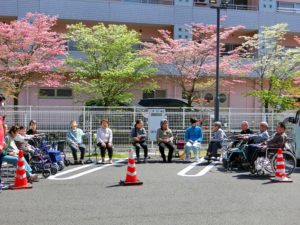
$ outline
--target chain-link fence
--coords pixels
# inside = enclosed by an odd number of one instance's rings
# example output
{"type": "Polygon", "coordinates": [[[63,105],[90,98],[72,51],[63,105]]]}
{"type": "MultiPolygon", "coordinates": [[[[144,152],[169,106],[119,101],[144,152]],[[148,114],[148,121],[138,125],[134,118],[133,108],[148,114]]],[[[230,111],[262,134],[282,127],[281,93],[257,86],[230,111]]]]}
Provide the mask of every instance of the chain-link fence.
{"type": "MultiPolygon", "coordinates": [[[[57,107],[53,106],[45,107],[37,107],[29,106],[27,107],[19,107],[16,109],[12,107],[6,107],[6,123],[10,126],[15,124],[24,126],[28,126],[29,121],[33,119],[37,121],[39,131],[54,136],[59,140],[65,140],[67,131],[71,120],[76,120],[81,128],[85,131],[90,133],[85,141],[88,146],[92,147],[95,133],[99,127],[99,121],[102,119],[108,119],[113,132],[115,151],[126,151],[130,146],[130,131],[133,126],[136,119],[142,119],[148,132],[148,123],[149,113],[147,108],[137,107],[57,107]]],[[[257,109],[220,108],[220,120],[223,125],[223,129],[227,132],[238,132],[240,129],[240,123],[245,120],[249,122],[251,129],[258,130],[258,126],[261,121],[268,121],[270,128],[270,132],[274,131],[276,124],[289,116],[294,116],[295,112],[274,113],[273,112],[266,114],[257,109]]],[[[203,145],[207,144],[211,133],[211,126],[214,120],[214,112],[213,108],[166,108],[165,116],[169,121],[170,127],[172,131],[177,133],[179,139],[183,139],[185,129],[190,125],[189,121],[191,117],[196,117],[202,121],[202,127],[204,135],[203,145]]],[[[150,146],[156,147],[156,143],[149,142],[150,146]]]]}

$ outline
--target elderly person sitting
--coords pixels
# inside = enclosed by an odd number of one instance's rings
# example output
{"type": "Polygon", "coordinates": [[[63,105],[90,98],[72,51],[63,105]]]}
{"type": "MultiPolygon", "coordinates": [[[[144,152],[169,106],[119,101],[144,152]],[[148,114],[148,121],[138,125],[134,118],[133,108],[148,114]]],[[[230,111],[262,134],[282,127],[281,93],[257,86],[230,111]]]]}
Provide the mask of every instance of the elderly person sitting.
{"type": "Polygon", "coordinates": [[[226,137],[226,136],[225,132],[221,129],[221,122],[215,122],[212,129],[213,131],[212,137],[211,137],[207,151],[207,154],[205,158],[208,160],[217,158],[217,153],[218,149],[222,148],[223,142],[226,137]]]}
{"type": "MultiPolygon", "coordinates": [[[[19,130],[19,127],[17,126],[12,126],[9,131],[7,136],[5,138],[5,142],[6,146],[2,153],[1,153],[3,158],[2,159],[3,161],[13,165],[16,166],[17,166],[18,159],[18,155],[19,151],[15,144],[14,139],[17,135],[19,130]]],[[[26,175],[29,182],[36,181],[38,181],[38,177],[37,174],[31,174],[32,170],[26,160],[24,160],[26,175]]]]}
{"type": "Polygon", "coordinates": [[[287,136],[285,132],[286,128],[285,124],[283,122],[279,122],[277,125],[276,129],[276,133],[274,134],[266,140],[266,141],[259,144],[252,144],[248,146],[247,151],[247,156],[248,156],[251,163],[253,165],[258,156],[261,151],[269,148],[276,149],[276,150],[279,148],[283,148],[287,139],[287,136]]]}
{"type": "Polygon", "coordinates": [[[161,126],[157,131],[157,141],[159,148],[163,161],[163,162],[167,162],[164,150],[165,150],[166,146],[169,150],[168,155],[168,162],[171,163],[174,149],[173,142],[173,135],[171,130],[169,127],[168,122],[165,118],[165,120],[162,120],[160,124],[161,126]]]}
{"type": "Polygon", "coordinates": [[[268,123],[266,122],[261,122],[259,128],[259,132],[252,134],[247,135],[243,135],[239,136],[244,140],[248,140],[247,141],[253,144],[257,144],[261,143],[265,141],[269,138],[268,129],[268,123]]]}

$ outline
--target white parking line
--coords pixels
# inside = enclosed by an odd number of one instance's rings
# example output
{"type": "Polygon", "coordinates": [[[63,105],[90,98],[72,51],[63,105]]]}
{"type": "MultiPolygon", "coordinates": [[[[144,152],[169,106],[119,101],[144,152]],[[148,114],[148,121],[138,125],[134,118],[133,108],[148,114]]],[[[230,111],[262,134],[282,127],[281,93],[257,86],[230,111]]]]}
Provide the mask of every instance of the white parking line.
{"type": "Polygon", "coordinates": [[[195,162],[185,168],[179,172],[178,173],[177,175],[181,176],[190,177],[197,177],[205,175],[205,174],[212,169],[215,165],[219,163],[220,162],[215,161],[206,166],[206,167],[196,174],[192,175],[189,175],[186,173],[193,169],[199,164],[203,162],[205,160],[202,156],[198,162],[195,162]]]}
{"type": "Polygon", "coordinates": [[[86,165],[82,166],[59,173],[53,176],[51,176],[47,179],[54,180],[68,180],[75,179],[82,176],[86,175],[90,173],[97,172],[95,171],[101,170],[105,168],[113,165],[119,163],[124,162],[128,159],[122,159],[115,162],[114,163],[114,164],[106,164],[100,167],[95,168],[79,173],[68,177],[60,178],[59,177],[66,174],[71,173],[75,171],[83,169],[93,165],[95,164],[86,165]]]}

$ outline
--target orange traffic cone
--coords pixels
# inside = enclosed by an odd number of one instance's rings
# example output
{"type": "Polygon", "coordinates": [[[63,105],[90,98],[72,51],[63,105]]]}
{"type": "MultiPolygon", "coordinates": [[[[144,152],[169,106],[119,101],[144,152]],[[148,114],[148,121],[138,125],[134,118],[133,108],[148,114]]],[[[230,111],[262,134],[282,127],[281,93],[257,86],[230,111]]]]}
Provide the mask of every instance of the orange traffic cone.
{"type": "Polygon", "coordinates": [[[278,149],[276,163],[276,170],[275,177],[270,179],[272,180],[270,181],[277,182],[291,182],[293,181],[286,176],[285,167],[283,156],[282,151],[283,153],[282,149],[278,149]]]}
{"type": "Polygon", "coordinates": [[[120,185],[125,185],[123,186],[130,185],[141,185],[144,183],[140,181],[139,181],[137,177],[135,161],[133,157],[133,149],[129,150],[129,154],[128,163],[127,172],[126,176],[125,181],[120,180],[120,185]]]}
{"type": "Polygon", "coordinates": [[[25,164],[24,162],[25,160],[23,155],[23,151],[20,150],[18,155],[18,159],[16,173],[15,182],[13,187],[11,188],[14,189],[29,189],[33,187],[30,185],[28,185],[27,180],[25,168],[25,164]]]}

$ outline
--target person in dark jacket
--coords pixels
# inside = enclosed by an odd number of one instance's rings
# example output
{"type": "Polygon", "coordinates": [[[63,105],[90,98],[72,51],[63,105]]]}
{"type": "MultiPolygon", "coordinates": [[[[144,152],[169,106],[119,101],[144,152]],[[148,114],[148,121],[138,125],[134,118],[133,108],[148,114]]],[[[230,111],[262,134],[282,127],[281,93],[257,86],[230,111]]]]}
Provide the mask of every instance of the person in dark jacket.
{"type": "Polygon", "coordinates": [[[242,121],[241,126],[240,124],[241,130],[240,134],[253,134],[253,132],[250,128],[249,130],[249,125],[248,121],[242,121]]]}
{"type": "Polygon", "coordinates": [[[144,162],[147,162],[148,153],[148,149],[146,141],[147,134],[145,128],[143,127],[144,125],[142,120],[141,119],[137,119],[135,124],[131,131],[132,145],[135,147],[137,160],[138,164],[140,161],[140,147],[142,147],[144,151],[144,162]]]}
{"type": "Polygon", "coordinates": [[[28,135],[33,135],[38,134],[37,128],[37,124],[36,120],[31,120],[29,123],[29,128],[26,133],[28,135]]]}
{"type": "Polygon", "coordinates": [[[286,128],[285,124],[283,122],[279,122],[276,127],[276,133],[274,134],[268,139],[264,142],[260,144],[253,144],[249,145],[247,150],[248,152],[248,156],[252,165],[260,154],[262,152],[267,149],[274,149],[283,148],[286,142],[287,138],[287,136],[285,132],[286,128]]]}

